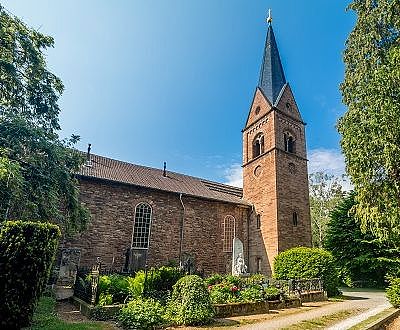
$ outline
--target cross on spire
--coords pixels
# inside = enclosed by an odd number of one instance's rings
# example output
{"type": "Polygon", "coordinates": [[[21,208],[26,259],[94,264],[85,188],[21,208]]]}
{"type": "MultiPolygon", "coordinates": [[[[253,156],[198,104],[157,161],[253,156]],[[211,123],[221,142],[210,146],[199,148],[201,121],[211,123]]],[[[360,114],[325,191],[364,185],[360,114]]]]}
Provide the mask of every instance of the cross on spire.
{"type": "Polygon", "coordinates": [[[271,9],[269,9],[268,12],[267,23],[270,25],[272,22],[271,9]]]}

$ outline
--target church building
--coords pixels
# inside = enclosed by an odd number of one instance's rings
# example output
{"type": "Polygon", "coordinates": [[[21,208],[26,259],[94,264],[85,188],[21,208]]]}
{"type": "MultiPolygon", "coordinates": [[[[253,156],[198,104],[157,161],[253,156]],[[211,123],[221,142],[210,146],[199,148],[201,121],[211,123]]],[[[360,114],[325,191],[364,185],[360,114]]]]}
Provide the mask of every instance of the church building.
{"type": "Polygon", "coordinates": [[[172,262],[188,267],[194,267],[207,273],[229,273],[232,268],[232,256],[233,240],[236,236],[243,242],[245,262],[249,272],[271,275],[275,256],[280,252],[295,246],[311,246],[311,230],[305,134],[305,126],[290,86],[286,80],[271,22],[269,16],[267,34],[259,79],[243,130],[243,189],[212,181],[159,169],[136,165],[88,153],[88,159],[78,175],[82,201],[91,212],[91,221],[86,231],[65,242],[64,247],[77,248],[81,251],[81,265],[92,266],[99,257],[103,265],[117,269],[135,270],[148,267],[165,265],[172,262]]]}

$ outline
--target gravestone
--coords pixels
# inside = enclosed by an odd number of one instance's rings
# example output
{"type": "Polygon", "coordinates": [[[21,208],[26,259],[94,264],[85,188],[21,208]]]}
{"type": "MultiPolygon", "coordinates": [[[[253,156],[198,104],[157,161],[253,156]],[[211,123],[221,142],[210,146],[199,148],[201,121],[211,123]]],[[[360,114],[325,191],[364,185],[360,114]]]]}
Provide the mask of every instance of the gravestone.
{"type": "Polygon", "coordinates": [[[128,271],[131,273],[137,272],[137,271],[145,269],[146,265],[147,257],[147,249],[143,249],[131,248],[130,251],[129,264],[128,271]]]}
{"type": "Polygon", "coordinates": [[[233,244],[232,263],[232,275],[246,275],[247,273],[247,267],[244,260],[243,244],[239,238],[235,237],[233,240],[233,244]]]}
{"type": "Polygon", "coordinates": [[[61,258],[60,263],[59,274],[57,284],[67,286],[73,286],[75,283],[77,273],[77,269],[79,266],[81,253],[80,249],[70,248],[65,248],[61,250],[61,258]]]}
{"type": "Polygon", "coordinates": [[[75,283],[77,274],[77,270],[79,266],[80,261],[81,253],[80,249],[72,248],[65,248],[61,250],[61,256],[58,277],[55,288],[56,295],[56,299],[59,300],[67,299],[73,296],[73,287],[75,283]]]}

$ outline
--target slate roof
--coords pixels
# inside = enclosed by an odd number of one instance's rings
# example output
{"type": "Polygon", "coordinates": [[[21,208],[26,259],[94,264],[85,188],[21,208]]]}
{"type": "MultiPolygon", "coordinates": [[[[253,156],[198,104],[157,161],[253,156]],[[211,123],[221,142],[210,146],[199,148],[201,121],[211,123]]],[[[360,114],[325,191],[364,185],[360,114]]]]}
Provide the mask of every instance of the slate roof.
{"type": "Polygon", "coordinates": [[[81,177],[92,178],[148,188],[198,197],[213,200],[245,205],[251,205],[242,199],[243,190],[239,188],[207,180],[173,172],[167,171],[167,176],[163,177],[163,170],[129,163],[112,159],[97,155],[91,154],[90,166],[84,164],[77,175],[81,177]]]}
{"type": "Polygon", "coordinates": [[[266,39],[260,75],[258,86],[271,103],[273,106],[277,100],[280,93],[286,82],[286,81],[281,61],[272,26],[273,25],[269,24],[266,39]]]}

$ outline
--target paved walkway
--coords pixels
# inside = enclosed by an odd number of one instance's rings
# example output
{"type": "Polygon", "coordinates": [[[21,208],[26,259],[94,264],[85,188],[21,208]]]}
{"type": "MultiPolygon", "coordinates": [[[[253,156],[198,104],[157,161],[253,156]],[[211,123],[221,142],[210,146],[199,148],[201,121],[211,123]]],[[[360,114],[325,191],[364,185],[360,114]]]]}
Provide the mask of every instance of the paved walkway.
{"type": "MultiPolygon", "coordinates": [[[[309,303],[298,309],[286,310],[277,314],[270,314],[260,315],[259,319],[264,319],[263,321],[252,324],[240,326],[240,330],[256,330],[279,329],[284,328],[302,321],[310,320],[333,314],[341,311],[352,310],[358,310],[357,315],[351,317],[342,321],[329,329],[335,329],[344,330],[349,328],[391,306],[386,299],[384,291],[367,289],[345,289],[344,294],[349,299],[339,302],[309,303]]],[[[233,321],[246,318],[244,317],[229,318],[233,321]]],[[[222,327],[228,330],[234,327],[222,327]]],[[[256,318],[252,315],[252,319],[256,318]]],[[[236,323],[236,328],[239,326],[236,323]]]]}

